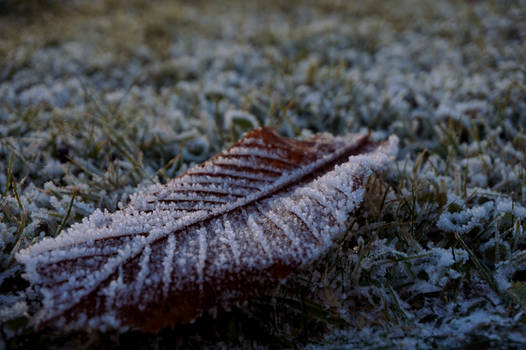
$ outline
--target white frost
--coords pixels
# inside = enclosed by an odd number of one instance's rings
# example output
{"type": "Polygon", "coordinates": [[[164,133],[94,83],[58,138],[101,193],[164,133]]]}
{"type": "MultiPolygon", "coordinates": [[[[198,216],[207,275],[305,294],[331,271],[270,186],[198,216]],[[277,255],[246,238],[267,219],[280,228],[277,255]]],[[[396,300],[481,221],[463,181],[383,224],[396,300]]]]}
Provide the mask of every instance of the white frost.
{"type": "MultiPolygon", "coordinates": [[[[196,282],[201,290],[207,281],[244,269],[264,270],[279,259],[295,265],[303,264],[322,253],[330,246],[332,240],[343,228],[348,215],[361,201],[364,193],[362,185],[354,183],[354,179],[366,177],[374,171],[383,169],[396,155],[398,139],[393,136],[381,146],[353,157],[312,181],[304,183],[300,181],[304,176],[333,161],[354,148],[359,137],[355,135],[339,138],[323,135],[315,142],[341,145],[333,152],[320,155],[316,161],[297,165],[290,171],[257,173],[275,159],[287,164],[286,147],[277,152],[262,151],[267,146],[251,137],[240,147],[234,147],[215,159],[225,165],[215,165],[213,160],[197,166],[165,186],[155,185],[133,196],[131,204],[114,214],[97,210],[90,217],[75,225],[55,238],[48,238],[18,254],[17,259],[26,265],[26,277],[35,284],[41,284],[45,307],[39,317],[43,319],[59,317],[92,292],[105,298],[105,312],[89,319],[80,311],[71,323],[71,328],[85,324],[98,329],[125,327],[127,323],[120,318],[120,307],[133,307],[143,311],[148,305],[196,282]],[[232,158],[231,154],[239,154],[240,150],[252,157],[232,158]],[[244,171],[222,167],[235,164],[248,170],[244,171]],[[66,261],[76,262],[69,268],[60,267],[66,261]],[[271,227],[273,234],[269,235],[265,223],[271,227]]],[[[229,297],[232,292],[217,285],[218,299],[229,297]]]]}

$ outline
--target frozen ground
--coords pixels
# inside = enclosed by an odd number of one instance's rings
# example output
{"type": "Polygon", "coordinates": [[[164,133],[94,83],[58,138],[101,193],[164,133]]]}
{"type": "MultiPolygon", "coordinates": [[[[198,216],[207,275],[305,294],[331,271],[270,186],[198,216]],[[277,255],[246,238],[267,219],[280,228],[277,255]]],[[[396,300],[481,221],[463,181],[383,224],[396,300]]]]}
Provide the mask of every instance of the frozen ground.
{"type": "Polygon", "coordinates": [[[483,346],[508,348],[526,346],[526,71],[526,4],[522,1],[381,1],[267,2],[257,5],[235,0],[213,5],[205,2],[79,1],[34,1],[22,10],[17,1],[0,1],[0,210],[0,347],[20,348],[45,344],[49,348],[93,346],[188,347],[279,347],[418,348],[483,346]],[[371,182],[365,203],[328,255],[297,273],[283,285],[256,300],[228,311],[218,310],[216,317],[206,315],[193,325],[179,326],[156,335],[83,333],[63,334],[51,328],[35,332],[28,322],[39,306],[38,292],[28,287],[13,254],[44,236],[53,236],[98,208],[114,209],[138,188],[174,177],[228,145],[245,131],[260,125],[272,125],[287,137],[325,130],[336,134],[372,130],[378,139],[394,132],[402,139],[398,162],[371,182]]]}

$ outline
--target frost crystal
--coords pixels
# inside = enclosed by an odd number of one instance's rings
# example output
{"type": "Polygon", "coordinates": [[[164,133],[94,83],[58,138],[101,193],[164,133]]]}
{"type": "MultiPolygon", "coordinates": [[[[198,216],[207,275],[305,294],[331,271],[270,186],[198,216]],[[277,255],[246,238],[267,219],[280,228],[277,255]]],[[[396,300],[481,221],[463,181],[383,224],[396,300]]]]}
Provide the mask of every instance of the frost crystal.
{"type": "Polygon", "coordinates": [[[397,138],[393,136],[383,143],[372,142],[367,135],[350,135],[346,137],[334,137],[328,134],[317,134],[304,141],[284,139],[268,127],[251,132],[232,147],[163,186],[155,185],[133,196],[130,205],[114,213],[97,210],[88,218],[77,224],[56,238],[48,238],[18,254],[17,259],[26,265],[26,279],[41,286],[45,306],[38,316],[38,323],[51,323],[72,328],[89,326],[97,329],[138,327],[144,330],[155,330],[175,322],[188,322],[215,304],[245,299],[322,253],[330,246],[333,237],[343,229],[348,214],[362,201],[364,180],[372,171],[381,170],[397,153],[397,138]]]}

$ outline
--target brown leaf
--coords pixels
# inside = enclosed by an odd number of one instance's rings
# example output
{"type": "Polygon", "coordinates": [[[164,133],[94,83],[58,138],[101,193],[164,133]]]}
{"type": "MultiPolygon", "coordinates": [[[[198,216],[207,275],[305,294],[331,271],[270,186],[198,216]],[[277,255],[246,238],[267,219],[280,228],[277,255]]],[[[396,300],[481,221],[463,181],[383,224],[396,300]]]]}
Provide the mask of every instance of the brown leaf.
{"type": "Polygon", "coordinates": [[[44,307],[37,317],[37,324],[52,324],[69,328],[120,329],[137,328],[147,331],[155,331],[178,322],[189,322],[211,307],[249,298],[290,274],[294,269],[320,255],[330,246],[333,238],[344,229],[348,214],[362,201],[364,180],[372,171],[381,169],[394,158],[397,150],[397,138],[393,136],[383,143],[372,142],[367,135],[349,135],[345,137],[334,137],[328,134],[317,134],[304,141],[283,138],[270,128],[262,128],[249,133],[235,145],[165,185],[156,185],[133,196],[130,205],[114,213],[97,211],[56,238],[47,238],[18,254],[17,259],[26,265],[26,279],[41,288],[44,307]]]}

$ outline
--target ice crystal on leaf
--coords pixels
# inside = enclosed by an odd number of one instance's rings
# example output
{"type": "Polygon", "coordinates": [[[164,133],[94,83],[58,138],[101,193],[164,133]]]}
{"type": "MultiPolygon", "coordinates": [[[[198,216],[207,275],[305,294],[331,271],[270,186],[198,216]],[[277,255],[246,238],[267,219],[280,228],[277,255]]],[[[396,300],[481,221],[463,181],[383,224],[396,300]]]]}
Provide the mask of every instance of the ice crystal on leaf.
{"type": "Polygon", "coordinates": [[[152,332],[173,323],[192,321],[203,311],[218,304],[246,299],[289,274],[296,268],[318,256],[330,246],[333,237],[344,229],[347,216],[362,200],[365,180],[372,171],[383,169],[397,152],[397,138],[393,136],[383,143],[372,142],[368,135],[353,135],[334,137],[329,134],[316,134],[303,141],[283,138],[270,128],[262,128],[249,133],[235,145],[189,171],[165,185],[155,185],[133,196],[129,206],[113,213],[97,210],[89,217],[55,238],[48,238],[20,252],[16,258],[25,265],[27,280],[41,287],[44,307],[37,317],[37,324],[53,324],[70,328],[120,329],[137,328],[152,332]]]}

